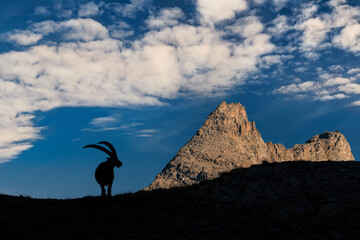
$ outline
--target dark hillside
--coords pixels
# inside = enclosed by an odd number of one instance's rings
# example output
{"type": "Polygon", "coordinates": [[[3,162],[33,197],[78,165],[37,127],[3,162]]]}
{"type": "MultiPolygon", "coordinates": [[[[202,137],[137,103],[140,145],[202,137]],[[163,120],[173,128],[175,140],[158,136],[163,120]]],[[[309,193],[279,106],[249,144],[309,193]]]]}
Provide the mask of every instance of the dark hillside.
{"type": "Polygon", "coordinates": [[[0,195],[0,233],[3,239],[170,239],[340,239],[360,239],[360,162],[285,162],[283,163],[267,163],[246,168],[234,170],[226,174],[222,174],[220,178],[188,187],[120,195],[105,200],[95,197],[67,200],[36,199],[0,195]]]}

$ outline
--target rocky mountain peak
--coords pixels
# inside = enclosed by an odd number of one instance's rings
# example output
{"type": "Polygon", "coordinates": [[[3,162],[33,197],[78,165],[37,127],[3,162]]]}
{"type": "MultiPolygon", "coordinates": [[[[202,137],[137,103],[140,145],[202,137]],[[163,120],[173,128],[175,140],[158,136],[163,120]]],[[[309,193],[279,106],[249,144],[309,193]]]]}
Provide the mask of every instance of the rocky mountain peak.
{"type": "Polygon", "coordinates": [[[273,162],[294,161],[298,160],[313,161],[331,161],[354,160],[350,146],[341,132],[326,132],[315,136],[310,139],[304,144],[296,144],[293,148],[287,149],[281,144],[274,144],[270,142],[265,143],[262,138],[260,133],[253,122],[248,121],[247,113],[244,106],[239,103],[230,103],[222,102],[208,117],[201,128],[197,132],[178,152],[172,160],[170,161],[147,189],[168,188],[176,186],[184,186],[198,183],[203,180],[212,179],[217,177],[223,172],[227,172],[235,168],[244,167],[248,167],[254,164],[259,164],[264,161],[273,162]]]}
{"type": "Polygon", "coordinates": [[[239,103],[233,103],[227,104],[224,100],[216,109],[214,112],[209,115],[209,118],[220,118],[228,120],[232,120],[236,122],[240,122],[246,121],[248,120],[246,111],[244,106],[243,106],[239,103]]]}
{"type": "Polygon", "coordinates": [[[244,106],[239,103],[233,103],[227,104],[224,100],[216,109],[215,111],[210,114],[205,122],[198,132],[200,136],[205,132],[213,134],[214,131],[220,132],[222,134],[232,134],[238,136],[245,135],[250,131],[256,131],[255,122],[249,122],[246,111],[244,106]]]}

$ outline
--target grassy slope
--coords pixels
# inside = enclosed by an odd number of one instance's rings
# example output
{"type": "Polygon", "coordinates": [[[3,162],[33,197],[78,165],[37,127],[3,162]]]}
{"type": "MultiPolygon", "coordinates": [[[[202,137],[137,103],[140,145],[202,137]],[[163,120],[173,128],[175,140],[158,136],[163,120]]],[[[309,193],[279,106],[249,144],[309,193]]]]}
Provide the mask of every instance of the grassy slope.
{"type": "Polygon", "coordinates": [[[27,239],[191,239],[265,239],[270,237],[280,239],[360,239],[360,162],[290,162],[259,165],[246,169],[238,169],[224,175],[220,178],[189,187],[121,195],[106,200],[96,197],[67,200],[37,199],[0,195],[0,235],[12,239],[18,238],[27,239]]]}

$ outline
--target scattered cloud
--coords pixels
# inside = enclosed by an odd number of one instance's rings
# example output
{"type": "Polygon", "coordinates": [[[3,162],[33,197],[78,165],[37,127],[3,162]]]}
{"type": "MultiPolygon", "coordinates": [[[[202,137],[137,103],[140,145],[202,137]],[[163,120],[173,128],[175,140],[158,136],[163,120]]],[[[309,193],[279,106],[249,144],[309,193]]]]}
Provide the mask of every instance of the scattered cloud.
{"type": "Polygon", "coordinates": [[[344,72],[345,68],[340,65],[331,65],[328,69],[333,72],[344,72]]]}
{"type": "MultiPolygon", "coordinates": [[[[352,83],[357,79],[353,77],[348,78],[335,73],[331,74],[325,73],[321,75],[316,80],[299,83],[295,83],[283,86],[275,90],[274,93],[286,95],[295,94],[295,96],[301,95],[303,97],[309,98],[315,100],[324,101],[345,99],[352,95],[356,95],[360,94],[360,85],[356,83],[352,83]]],[[[334,67],[330,67],[336,72],[339,68],[334,67]]],[[[346,69],[341,69],[344,71],[346,69]]]]}
{"type": "Polygon", "coordinates": [[[145,129],[138,131],[131,135],[135,135],[133,136],[138,137],[144,138],[153,137],[156,132],[157,134],[158,130],[154,129],[145,129]]]}
{"type": "MultiPolygon", "coordinates": [[[[248,77],[264,69],[274,71],[262,75],[276,79],[288,66],[295,75],[282,83],[273,93],[303,98],[310,98],[321,101],[344,99],[360,93],[359,83],[360,71],[358,66],[343,66],[334,63],[330,66],[315,66],[315,78],[297,78],[296,74],[304,75],[312,70],[311,60],[319,57],[319,52],[334,48],[358,55],[360,51],[359,41],[360,33],[360,11],[358,6],[351,6],[345,1],[315,2],[301,3],[299,9],[294,9],[290,15],[285,16],[283,12],[275,14],[271,23],[262,23],[266,19],[250,8],[252,3],[244,0],[196,0],[195,12],[187,16],[179,7],[156,9],[150,0],[130,0],[128,4],[90,1],[73,9],[65,8],[60,2],[50,9],[56,12],[50,14],[49,9],[41,6],[35,9],[36,15],[61,17],[39,22],[30,22],[26,29],[1,34],[1,39],[14,44],[14,50],[0,53],[0,111],[5,114],[0,116],[0,161],[5,161],[14,157],[32,146],[31,142],[40,137],[41,127],[34,126],[32,119],[36,111],[47,111],[58,107],[81,106],[120,107],[142,105],[160,105],[167,100],[185,96],[207,97],[221,94],[234,87],[247,83],[248,77]],[[137,30],[132,25],[140,11],[147,18],[137,30]],[[294,59],[298,55],[309,57],[309,65],[298,65],[294,59]],[[102,22],[98,16],[106,13],[110,18],[102,22]],[[321,4],[326,4],[328,11],[321,11],[321,4]]],[[[91,121],[86,131],[109,131],[137,127],[128,125],[120,125],[117,116],[105,116],[91,121]]],[[[150,137],[157,130],[145,129],[134,131],[135,136],[150,137]]],[[[287,4],[289,0],[271,0],[277,12],[287,4]]],[[[253,0],[258,4],[265,4],[264,0],[253,0]]]]}
{"type": "Polygon", "coordinates": [[[140,131],[139,130],[138,134],[150,134],[155,133],[158,131],[154,129],[144,129],[140,131]]]}
{"type": "Polygon", "coordinates": [[[336,36],[333,40],[333,43],[340,48],[342,48],[353,52],[358,53],[360,52],[360,23],[355,23],[357,24],[348,25],[341,30],[340,34],[336,36]]]}
{"type": "Polygon", "coordinates": [[[152,29],[162,29],[160,28],[175,26],[179,24],[179,19],[183,19],[184,18],[184,14],[180,8],[174,7],[176,8],[169,8],[161,9],[158,15],[156,16],[150,16],[148,20],[146,22],[149,28],[152,29]]]}
{"type": "Polygon", "coordinates": [[[54,5],[54,9],[55,9],[57,17],[62,18],[68,19],[72,17],[74,14],[75,9],[71,8],[65,8],[62,3],[61,0],[54,5]]]}
{"type": "Polygon", "coordinates": [[[311,90],[311,91],[318,88],[318,87],[314,81],[308,81],[298,84],[292,84],[285,86],[283,86],[276,90],[278,92],[283,94],[287,94],[305,92],[311,90]]]}
{"type": "Polygon", "coordinates": [[[278,38],[282,37],[284,34],[285,33],[292,29],[288,22],[288,18],[286,16],[282,15],[278,15],[272,22],[270,27],[267,30],[273,37],[278,38]]]}
{"type": "MultiPolygon", "coordinates": [[[[183,17],[181,10],[176,8],[162,10],[156,15],[151,15],[148,22],[153,27],[167,19],[174,19],[173,23],[161,25],[161,29],[150,30],[141,38],[133,41],[131,45],[125,47],[122,41],[110,36],[115,32],[99,22],[89,18],[72,19],[58,22],[50,20],[32,24],[26,31],[29,35],[32,33],[44,38],[53,34],[61,34],[63,42],[48,42],[30,47],[24,50],[0,54],[0,80],[2,105],[12,106],[12,111],[6,111],[8,120],[3,122],[15,122],[12,131],[16,132],[26,128],[29,134],[22,134],[17,138],[7,137],[6,145],[12,144],[16,141],[28,141],[39,137],[39,128],[35,128],[29,120],[21,125],[18,121],[24,112],[31,116],[34,111],[46,111],[61,106],[117,106],[140,105],[161,105],[160,98],[173,99],[182,94],[210,95],[229,89],[233,86],[245,83],[247,74],[256,71],[262,55],[272,52],[274,46],[270,41],[270,36],[262,32],[263,26],[256,16],[245,17],[238,20],[224,32],[205,25],[194,26],[178,22],[174,20],[183,17]],[[223,36],[231,37],[240,35],[244,38],[243,42],[234,42],[226,40],[223,36]],[[240,29],[244,25],[241,21],[250,24],[254,29],[248,28],[240,29]]],[[[101,128],[85,129],[90,131],[107,130],[118,130],[119,126],[105,126],[101,128]]],[[[93,123],[111,121],[111,117],[93,121],[93,123]]],[[[6,124],[2,128],[9,128],[6,124]]]]}
{"type": "Polygon", "coordinates": [[[96,127],[102,127],[111,126],[117,124],[119,122],[119,118],[117,115],[116,117],[112,116],[106,116],[108,117],[103,117],[95,118],[90,121],[90,124],[96,127]]]}
{"type": "Polygon", "coordinates": [[[50,12],[48,8],[44,6],[39,6],[34,9],[34,13],[35,15],[46,16],[50,15],[50,12]]]}
{"type": "Polygon", "coordinates": [[[107,28],[103,26],[103,25],[96,21],[91,19],[72,19],[61,23],[60,26],[64,27],[67,30],[63,35],[66,40],[75,40],[90,41],[104,39],[108,38],[108,32],[107,28]]]}
{"type": "Polygon", "coordinates": [[[331,8],[330,12],[325,12],[317,14],[319,9],[319,5],[315,3],[309,3],[305,4],[302,13],[298,18],[298,22],[295,26],[295,28],[303,32],[301,47],[302,49],[310,58],[316,56],[316,50],[323,47],[332,47],[332,46],[356,53],[360,51],[359,39],[360,37],[360,25],[359,21],[360,17],[360,8],[356,6],[351,6],[345,3],[347,1],[331,1],[328,3],[331,8]],[[339,29],[341,30],[339,34],[339,29]]]}
{"type": "Polygon", "coordinates": [[[329,86],[340,85],[344,85],[350,83],[351,81],[350,79],[342,77],[337,77],[335,78],[331,78],[325,81],[324,86],[329,86]]]}
{"type": "Polygon", "coordinates": [[[143,138],[152,137],[152,135],[150,134],[139,134],[135,136],[138,137],[142,137],[143,138]]]}
{"type": "Polygon", "coordinates": [[[245,10],[249,7],[245,0],[229,0],[225,1],[211,0],[197,0],[197,9],[200,15],[202,22],[212,25],[220,22],[225,20],[234,19],[237,13],[245,10]]]}
{"type": "Polygon", "coordinates": [[[349,74],[360,73],[360,68],[352,68],[354,69],[350,69],[347,73],[349,74]]]}
{"type": "Polygon", "coordinates": [[[130,25],[125,22],[120,20],[121,21],[118,21],[114,24],[109,26],[108,28],[110,36],[113,38],[117,39],[122,40],[134,35],[134,31],[130,25]]]}
{"type": "Polygon", "coordinates": [[[343,99],[347,97],[346,95],[342,94],[336,94],[334,95],[325,95],[318,97],[318,100],[323,101],[327,101],[337,99],[343,99]]]}
{"type": "Polygon", "coordinates": [[[0,148],[0,163],[2,163],[10,161],[12,159],[13,159],[24,151],[25,151],[31,148],[33,146],[30,144],[17,143],[13,144],[3,145],[4,146],[0,148]]]}
{"type": "Polygon", "coordinates": [[[303,39],[302,47],[304,51],[311,50],[317,47],[324,41],[329,30],[329,27],[325,21],[318,17],[314,18],[311,18],[307,20],[300,25],[300,27],[303,31],[303,39]]]}
{"type": "Polygon", "coordinates": [[[101,2],[98,4],[97,4],[93,2],[89,2],[85,4],[81,4],[79,7],[78,13],[78,17],[93,17],[102,14],[103,11],[100,9],[104,4],[105,3],[101,2]]]}
{"type": "Polygon", "coordinates": [[[120,16],[133,19],[136,18],[137,13],[139,12],[143,12],[152,7],[152,0],[130,0],[130,3],[124,4],[115,2],[111,3],[109,3],[105,6],[109,9],[110,9],[120,16]]]}
{"type": "Polygon", "coordinates": [[[286,4],[287,2],[288,4],[289,0],[272,0],[273,5],[275,6],[275,10],[278,11],[282,9],[286,4]]]}
{"type": "Polygon", "coordinates": [[[36,44],[39,40],[43,37],[42,34],[35,33],[28,30],[20,31],[22,30],[15,30],[15,31],[1,35],[1,38],[6,41],[16,44],[25,46],[30,45],[36,44]]]}
{"type": "Polygon", "coordinates": [[[348,94],[360,94],[360,84],[354,83],[348,83],[350,84],[346,84],[342,86],[339,86],[339,90],[348,94]]]}
{"type": "Polygon", "coordinates": [[[360,100],[356,101],[355,101],[350,105],[355,106],[360,106],[360,100]]]}
{"type": "Polygon", "coordinates": [[[60,31],[60,25],[62,24],[59,24],[51,20],[48,20],[44,21],[35,23],[30,26],[30,31],[34,32],[39,34],[46,35],[53,33],[57,31],[60,31]]]}
{"type": "Polygon", "coordinates": [[[263,31],[264,27],[263,25],[256,16],[249,16],[247,17],[239,18],[234,24],[227,27],[228,31],[229,29],[232,34],[238,34],[244,37],[250,37],[255,36],[259,34],[263,31]]]}

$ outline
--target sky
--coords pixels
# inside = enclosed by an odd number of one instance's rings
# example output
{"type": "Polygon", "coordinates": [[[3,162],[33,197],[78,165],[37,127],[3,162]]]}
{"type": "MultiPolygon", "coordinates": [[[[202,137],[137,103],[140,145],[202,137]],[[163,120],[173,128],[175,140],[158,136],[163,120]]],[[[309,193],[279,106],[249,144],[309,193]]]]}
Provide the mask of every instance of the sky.
{"type": "Polygon", "coordinates": [[[250,121],[254,121],[264,140],[291,147],[325,131],[340,130],[349,141],[355,160],[360,158],[360,19],[360,3],[356,0],[305,1],[285,0],[172,0],[87,1],[77,0],[15,0],[0,2],[0,193],[45,198],[74,198],[100,195],[100,189],[93,176],[98,164],[106,159],[106,154],[96,149],[81,149],[85,145],[107,140],[115,146],[123,166],[115,171],[113,194],[135,192],[149,185],[166,164],[202,125],[208,115],[223,101],[240,103],[245,106],[250,121]]]}

